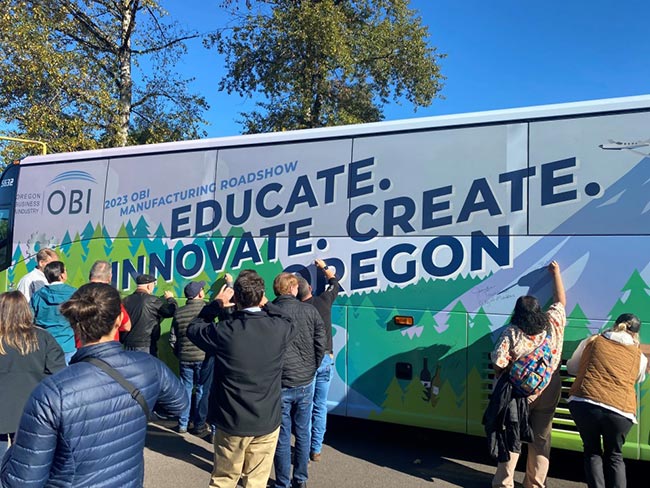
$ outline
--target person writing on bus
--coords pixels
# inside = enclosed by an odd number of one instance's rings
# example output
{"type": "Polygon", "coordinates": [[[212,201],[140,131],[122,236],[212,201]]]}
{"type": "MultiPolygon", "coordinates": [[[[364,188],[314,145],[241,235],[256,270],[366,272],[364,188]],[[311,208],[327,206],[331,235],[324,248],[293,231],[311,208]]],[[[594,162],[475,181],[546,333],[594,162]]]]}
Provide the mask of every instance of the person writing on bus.
{"type": "Polygon", "coordinates": [[[152,356],[157,357],[157,343],[161,334],[160,324],[163,319],[173,317],[178,304],[170,291],[164,291],[163,298],[152,295],[156,285],[156,280],[154,276],[147,274],[141,274],[135,279],[137,287],[134,293],[124,298],[124,306],[131,318],[131,330],[123,335],[123,343],[126,350],[149,352],[152,356]]]}
{"type": "Polygon", "coordinates": [[[640,350],[639,334],[641,323],[636,314],[624,313],[617,318],[612,328],[602,333],[591,336],[581,342],[567,363],[567,373],[577,377],[570,390],[569,408],[583,442],[585,474],[588,488],[618,488],[626,486],[626,474],[622,451],[622,446],[632,426],[636,423],[637,401],[635,383],[644,381],[648,360],[640,350]]]}
{"type": "Polygon", "coordinates": [[[56,252],[49,248],[42,248],[36,255],[37,264],[35,268],[20,279],[17,286],[17,290],[23,294],[29,303],[34,293],[44,286],[48,284],[47,280],[43,271],[46,265],[51,262],[59,260],[56,252]]]}
{"type": "Polygon", "coordinates": [[[333,366],[334,362],[332,334],[332,320],[331,313],[333,303],[338,295],[340,286],[333,269],[326,264],[322,259],[317,259],[313,262],[317,268],[323,272],[328,282],[327,288],[317,296],[312,295],[312,288],[302,276],[296,276],[298,280],[298,291],[297,298],[303,302],[309,303],[317,309],[324,321],[326,340],[326,350],[320,365],[317,369],[314,390],[310,455],[310,459],[315,462],[320,462],[322,445],[326,429],[327,417],[327,399],[333,373],[333,366]]]}
{"type": "MultiPolygon", "coordinates": [[[[553,260],[548,266],[553,286],[553,303],[545,313],[534,296],[522,296],[517,300],[510,324],[501,335],[491,355],[493,366],[498,376],[507,372],[517,359],[528,354],[538,348],[550,336],[551,363],[552,377],[543,389],[526,398],[533,441],[528,444],[528,454],[524,484],[525,488],[544,488],[549,466],[552,420],[561,394],[561,380],[559,372],[566,319],[566,297],[559,264],[553,260]]],[[[514,475],[519,453],[510,451],[509,461],[499,462],[492,484],[492,488],[512,488],[514,484],[514,475]]]]}

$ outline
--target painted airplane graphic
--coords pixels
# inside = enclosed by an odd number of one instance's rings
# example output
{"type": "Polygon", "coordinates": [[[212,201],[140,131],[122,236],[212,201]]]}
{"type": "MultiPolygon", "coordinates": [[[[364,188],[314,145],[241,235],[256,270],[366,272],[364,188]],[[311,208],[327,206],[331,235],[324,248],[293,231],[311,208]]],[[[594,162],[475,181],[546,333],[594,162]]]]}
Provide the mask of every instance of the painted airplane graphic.
{"type": "Polygon", "coordinates": [[[637,150],[637,149],[646,147],[650,147],[650,139],[642,141],[635,141],[629,142],[617,141],[609,139],[607,144],[600,144],[599,147],[605,150],[629,150],[636,153],[640,154],[644,156],[648,156],[648,154],[637,150]]]}

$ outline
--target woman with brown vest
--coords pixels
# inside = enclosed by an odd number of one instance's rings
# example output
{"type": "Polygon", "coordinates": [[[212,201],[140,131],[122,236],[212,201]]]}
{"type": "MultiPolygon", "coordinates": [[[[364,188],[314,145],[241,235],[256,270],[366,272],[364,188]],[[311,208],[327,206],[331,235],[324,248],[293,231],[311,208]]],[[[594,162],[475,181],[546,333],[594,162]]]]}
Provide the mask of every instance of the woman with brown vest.
{"type": "Polygon", "coordinates": [[[570,389],[569,407],[583,442],[585,474],[589,488],[626,488],[626,477],[622,449],[627,434],[636,421],[637,403],[635,383],[644,381],[648,359],[640,352],[639,341],[640,320],[637,316],[627,313],[619,316],[611,330],[583,339],[567,364],[567,372],[577,378],[570,389]]]}

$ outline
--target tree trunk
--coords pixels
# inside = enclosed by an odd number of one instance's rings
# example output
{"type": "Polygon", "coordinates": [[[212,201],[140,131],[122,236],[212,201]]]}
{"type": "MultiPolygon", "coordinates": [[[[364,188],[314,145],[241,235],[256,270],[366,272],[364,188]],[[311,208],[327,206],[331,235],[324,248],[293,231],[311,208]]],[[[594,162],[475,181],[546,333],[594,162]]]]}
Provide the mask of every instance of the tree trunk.
{"type": "Polygon", "coordinates": [[[118,60],[119,64],[119,98],[117,110],[117,127],[115,139],[115,144],[122,147],[127,145],[129,129],[132,98],[131,53],[131,36],[135,21],[135,12],[137,11],[139,0],[123,0],[122,5],[123,11],[121,29],[121,42],[119,48],[118,60]]]}

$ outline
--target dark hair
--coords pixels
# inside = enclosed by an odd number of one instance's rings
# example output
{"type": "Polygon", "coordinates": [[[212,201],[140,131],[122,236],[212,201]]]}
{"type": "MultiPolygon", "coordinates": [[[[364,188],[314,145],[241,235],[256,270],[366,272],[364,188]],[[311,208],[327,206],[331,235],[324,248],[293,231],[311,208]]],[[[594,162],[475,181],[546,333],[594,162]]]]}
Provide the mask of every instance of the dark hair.
{"type": "Polygon", "coordinates": [[[39,349],[38,344],[38,340],[33,322],[33,318],[31,309],[24,295],[19,291],[11,291],[0,295],[0,356],[7,353],[5,346],[16,349],[22,355],[26,355],[39,349]]]}
{"type": "Polygon", "coordinates": [[[302,301],[310,295],[310,287],[309,283],[305,278],[300,275],[295,275],[298,282],[298,287],[297,298],[302,301]]]}
{"type": "Polygon", "coordinates": [[[618,316],[616,320],[614,325],[617,326],[620,324],[625,324],[625,329],[632,333],[637,333],[640,331],[641,323],[639,318],[635,315],[631,313],[625,313],[618,316]]]}
{"type": "Polygon", "coordinates": [[[104,283],[88,283],[79,288],[68,301],[62,304],[60,308],[61,314],[65,316],[83,344],[97,341],[111,332],[121,311],[121,302],[119,294],[112,286],[104,283]]]}
{"type": "Polygon", "coordinates": [[[549,323],[547,315],[542,310],[536,298],[532,296],[521,296],[517,300],[513,314],[510,322],[528,335],[536,335],[549,329],[549,323]]]}
{"type": "Polygon", "coordinates": [[[45,277],[49,283],[57,282],[61,281],[61,276],[65,271],[65,266],[63,262],[59,261],[52,261],[46,265],[43,271],[45,277]]]}
{"type": "Polygon", "coordinates": [[[240,273],[234,284],[234,296],[236,304],[242,309],[252,307],[259,306],[265,291],[265,284],[263,278],[256,272],[252,270],[246,270],[246,273],[240,273]]]}

